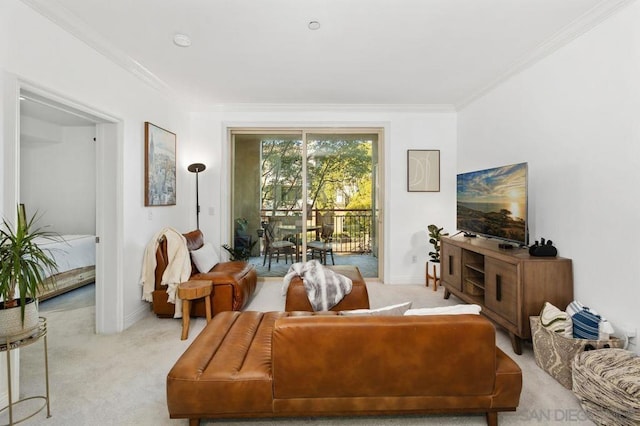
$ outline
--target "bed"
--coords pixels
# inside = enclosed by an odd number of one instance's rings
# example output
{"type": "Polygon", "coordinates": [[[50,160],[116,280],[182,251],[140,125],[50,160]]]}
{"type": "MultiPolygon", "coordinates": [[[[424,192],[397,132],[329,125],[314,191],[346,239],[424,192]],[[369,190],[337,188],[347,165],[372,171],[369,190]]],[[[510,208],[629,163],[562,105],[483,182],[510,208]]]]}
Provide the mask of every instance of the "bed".
{"type": "Polygon", "coordinates": [[[49,239],[36,239],[36,243],[44,250],[48,250],[58,265],[58,270],[56,274],[47,278],[47,289],[39,291],[39,301],[45,300],[91,283],[95,282],[96,244],[94,235],[60,235],[53,240],[49,239]]]}

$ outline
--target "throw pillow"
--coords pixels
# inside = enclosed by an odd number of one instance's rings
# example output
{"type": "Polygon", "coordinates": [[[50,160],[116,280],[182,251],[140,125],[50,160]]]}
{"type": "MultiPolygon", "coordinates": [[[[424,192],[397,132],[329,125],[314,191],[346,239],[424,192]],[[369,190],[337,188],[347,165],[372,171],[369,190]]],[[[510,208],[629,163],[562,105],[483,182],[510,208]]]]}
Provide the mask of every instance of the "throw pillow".
{"type": "Polygon", "coordinates": [[[413,302],[406,302],[400,304],[388,306],[376,309],[364,309],[350,310],[340,311],[339,314],[346,316],[402,316],[411,306],[413,302]]]}
{"type": "Polygon", "coordinates": [[[586,307],[572,316],[573,326],[573,337],[581,339],[598,340],[599,336],[599,325],[601,318],[600,316],[595,314],[589,310],[590,309],[586,307]]]}
{"type": "Polygon", "coordinates": [[[481,306],[474,304],[460,304],[458,305],[442,307],[409,309],[403,315],[448,315],[471,314],[479,314],[481,310],[481,306]]]}
{"type": "Polygon", "coordinates": [[[196,250],[191,251],[191,256],[193,261],[199,272],[205,273],[210,271],[219,261],[218,256],[215,251],[211,243],[205,243],[202,247],[196,250]]]}
{"type": "Polygon", "coordinates": [[[571,316],[567,313],[562,311],[551,303],[545,302],[542,310],[540,316],[541,325],[549,330],[569,338],[573,337],[573,325],[571,316]]]}
{"type": "Polygon", "coordinates": [[[584,305],[581,302],[574,300],[567,306],[565,310],[570,317],[572,317],[578,312],[584,309],[584,305]]]}

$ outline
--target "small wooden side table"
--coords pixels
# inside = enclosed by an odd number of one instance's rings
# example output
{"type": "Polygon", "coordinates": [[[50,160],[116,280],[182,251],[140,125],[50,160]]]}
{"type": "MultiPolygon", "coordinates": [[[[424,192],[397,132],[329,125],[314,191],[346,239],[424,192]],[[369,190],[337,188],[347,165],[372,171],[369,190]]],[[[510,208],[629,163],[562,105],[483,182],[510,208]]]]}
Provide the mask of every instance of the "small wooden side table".
{"type": "Polygon", "coordinates": [[[177,292],[178,296],[182,301],[183,319],[183,324],[181,340],[187,340],[190,323],[190,309],[191,301],[204,298],[207,322],[211,321],[211,301],[209,296],[213,293],[213,285],[212,281],[206,280],[192,280],[178,284],[177,292]]]}

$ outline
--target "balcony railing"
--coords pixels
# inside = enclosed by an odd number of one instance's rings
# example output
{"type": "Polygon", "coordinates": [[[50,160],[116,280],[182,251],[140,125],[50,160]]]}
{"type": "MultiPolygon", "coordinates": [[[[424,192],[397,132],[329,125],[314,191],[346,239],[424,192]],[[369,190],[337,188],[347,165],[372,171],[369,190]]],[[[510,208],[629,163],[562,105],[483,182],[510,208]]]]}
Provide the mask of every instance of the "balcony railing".
{"type": "MultiPolygon", "coordinates": [[[[307,227],[319,227],[323,224],[332,224],[334,230],[332,238],[334,252],[339,253],[362,254],[371,254],[373,243],[373,215],[371,209],[313,209],[308,212],[307,219],[307,227]]],[[[261,210],[261,221],[269,221],[276,217],[284,222],[291,221],[291,225],[301,220],[301,215],[289,210],[261,210]]],[[[307,240],[320,239],[320,230],[307,232],[307,240]]]]}

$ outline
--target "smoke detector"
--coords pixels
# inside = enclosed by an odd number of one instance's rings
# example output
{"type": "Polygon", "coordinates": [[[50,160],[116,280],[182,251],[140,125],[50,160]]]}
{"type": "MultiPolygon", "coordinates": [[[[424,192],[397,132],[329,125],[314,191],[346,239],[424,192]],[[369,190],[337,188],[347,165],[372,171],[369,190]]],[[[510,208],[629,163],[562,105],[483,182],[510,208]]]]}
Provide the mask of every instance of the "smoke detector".
{"type": "Polygon", "coordinates": [[[175,34],[173,40],[175,45],[179,46],[180,47],[189,47],[191,44],[191,40],[188,35],[182,34],[175,34]]]}

